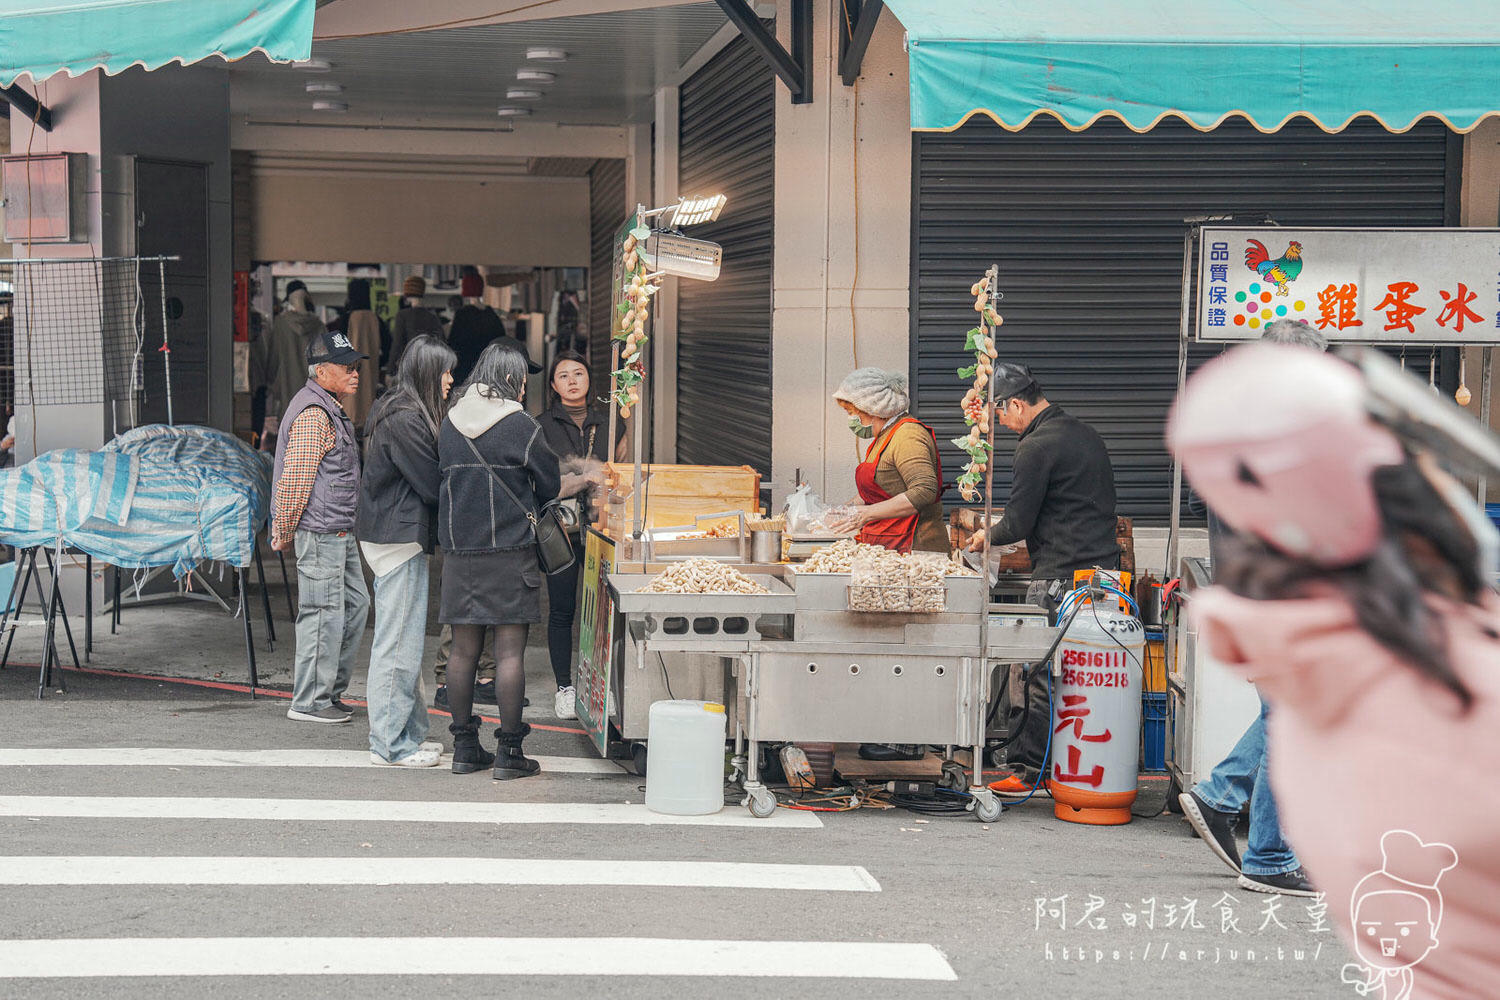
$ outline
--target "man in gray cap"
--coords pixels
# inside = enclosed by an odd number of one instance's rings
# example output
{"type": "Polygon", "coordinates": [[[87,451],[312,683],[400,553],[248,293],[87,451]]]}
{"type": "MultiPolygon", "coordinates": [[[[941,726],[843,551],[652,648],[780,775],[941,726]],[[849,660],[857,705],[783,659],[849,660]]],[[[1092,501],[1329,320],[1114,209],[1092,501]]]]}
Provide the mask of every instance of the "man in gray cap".
{"type": "MultiPolygon", "coordinates": [[[[1095,568],[1118,569],[1120,551],[1116,538],[1115,487],[1112,467],[1104,442],[1095,430],[1049,402],[1030,370],[1025,366],[1001,362],[995,366],[994,383],[997,422],[1019,436],[1013,467],[1013,481],[1002,519],[990,530],[991,545],[1003,545],[1025,540],[1034,571],[1027,601],[1053,611],[1060,597],[1071,588],[1074,571],[1095,568]]],[[[981,530],[971,537],[968,547],[972,552],[983,548],[984,538],[981,530]]]]}
{"type": "Polygon", "coordinates": [[[353,711],[340,700],[351,679],[354,660],[368,618],[369,598],[354,532],[360,483],[360,459],[355,429],[340,398],[350,399],[359,387],[360,362],[367,359],[344,334],[323,332],[312,340],[307,350],[308,380],[292,398],[282,418],[273,476],[271,545],[280,552],[295,547],[299,606],[296,627],[293,700],[286,716],[293,720],[329,724],[349,723],[353,711]]]}

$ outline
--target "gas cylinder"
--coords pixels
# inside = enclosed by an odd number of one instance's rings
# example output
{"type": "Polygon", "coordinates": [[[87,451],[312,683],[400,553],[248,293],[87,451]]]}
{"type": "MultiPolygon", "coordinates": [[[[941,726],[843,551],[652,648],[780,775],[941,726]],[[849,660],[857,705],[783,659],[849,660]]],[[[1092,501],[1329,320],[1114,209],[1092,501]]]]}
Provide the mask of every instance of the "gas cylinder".
{"type": "Polygon", "coordinates": [[[1076,594],[1074,598],[1081,604],[1055,654],[1050,787],[1057,819],[1093,825],[1128,824],[1137,793],[1145,632],[1141,623],[1112,593],[1076,594]]]}

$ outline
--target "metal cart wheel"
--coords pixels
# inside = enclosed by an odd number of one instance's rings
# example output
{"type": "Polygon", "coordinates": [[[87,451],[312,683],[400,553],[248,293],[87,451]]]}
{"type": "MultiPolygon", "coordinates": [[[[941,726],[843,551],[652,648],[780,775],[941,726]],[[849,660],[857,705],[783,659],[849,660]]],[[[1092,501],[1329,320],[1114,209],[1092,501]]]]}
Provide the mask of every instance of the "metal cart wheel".
{"type": "Polygon", "coordinates": [[[763,788],[749,793],[747,807],[753,817],[762,819],[767,818],[774,814],[777,808],[777,800],[775,794],[763,788]]]}
{"type": "Polygon", "coordinates": [[[955,791],[966,791],[968,787],[968,777],[967,770],[957,761],[950,760],[943,762],[940,786],[955,791]]]}
{"type": "Polygon", "coordinates": [[[633,770],[638,776],[645,778],[647,774],[647,745],[643,742],[636,742],[631,744],[630,750],[633,770]]]}
{"type": "Polygon", "coordinates": [[[996,796],[990,794],[983,796],[977,796],[975,803],[975,815],[978,820],[987,824],[997,821],[1001,816],[1003,809],[1002,803],[996,796]]]}

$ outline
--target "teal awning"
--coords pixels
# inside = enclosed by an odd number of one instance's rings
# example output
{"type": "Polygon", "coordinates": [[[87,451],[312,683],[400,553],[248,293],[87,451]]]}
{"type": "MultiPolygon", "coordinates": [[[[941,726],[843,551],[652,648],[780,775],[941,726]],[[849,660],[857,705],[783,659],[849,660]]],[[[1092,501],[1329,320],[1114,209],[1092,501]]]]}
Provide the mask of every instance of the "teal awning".
{"type": "Polygon", "coordinates": [[[309,58],[316,0],[0,0],[0,86],[8,86],[24,73],[38,82],[60,71],[74,77],[101,66],[110,75],[137,64],[152,70],[173,61],[189,64],[217,54],[232,61],[257,50],[280,62],[309,58]]]}
{"type": "Polygon", "coordinates": [[[1164,117],[1177,116],[1206,131],[1232,115],[1246,116],[1261,131],[1273,131],[1294,116],[1308,116],[1326,131],[1338,131],[1359,115],[1371,115],[1392,131],[1404,131],[1426,115],[1441,117],[1456,131],[1468,132],[1500,106],[1500,26],[1492,4],[1477,0],[1319,0],[1311,3],[1279,4],[1253,0],[885,0],[908,32],[912,128],[948,132],[975,114],[986,114],[1007,129],[1018,130],[1039,114],[1053,115],[1071,130],[1083,129],[1102,116],[1116,116],[1137,132],[1148,130],[1164,117]]]}

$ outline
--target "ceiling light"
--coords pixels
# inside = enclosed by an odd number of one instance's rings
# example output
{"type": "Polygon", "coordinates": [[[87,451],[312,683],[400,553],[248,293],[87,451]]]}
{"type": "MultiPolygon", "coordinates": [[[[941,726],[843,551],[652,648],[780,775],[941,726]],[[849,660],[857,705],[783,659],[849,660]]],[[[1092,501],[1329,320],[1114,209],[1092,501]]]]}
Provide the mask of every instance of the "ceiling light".
{"type": "Polygon", "coordinates": [[[312,103],[312,109],[316,111],[339,112],[344,112],[348,111],[349,107],[348,103],[342,101],[324,100],[317,100],[312,103]]]}
{"type": "Polygon", "coordinates": [[[539,100],[544,96],[542,91],[529,89],[508,89],[505,96],[508,100],[527,101],[539,100]]]}
{"type": "Polygon", "coordinates": [[[311,94],[335,94],[342,93],[345,87],[341,84],[332,82],[319,82],[309,81],[305,83],[305,92],[311,94]]]}
{"type": "Polygon", "coordinates": [[[546,71],[522,68],[516,72],[516,79],[519,81],[535,83],[551,83],[555,81],[556,77],[555,73],[546,71]]]}
{"type": "Polygon", "coordinates": [[[311,59],[295,61],[290,64],[292,68],[307,72],[328,72],[333,68],[333,64],[326,59],[316,58],[311,59]]]}
{"type": "Polygon", "coordinates": [[[524,117],[533,114],[532,109],[523,107],[502,106],[497,109],[497,115],[503,118],[524,117]]]}
{"type": "Polygon", "coordinates": [[[552,62],[558,62],[565,61],[568,57],[568,53],[561,49],[541,47],[527,48],[526,57],[527,61],[552,62]]]}

